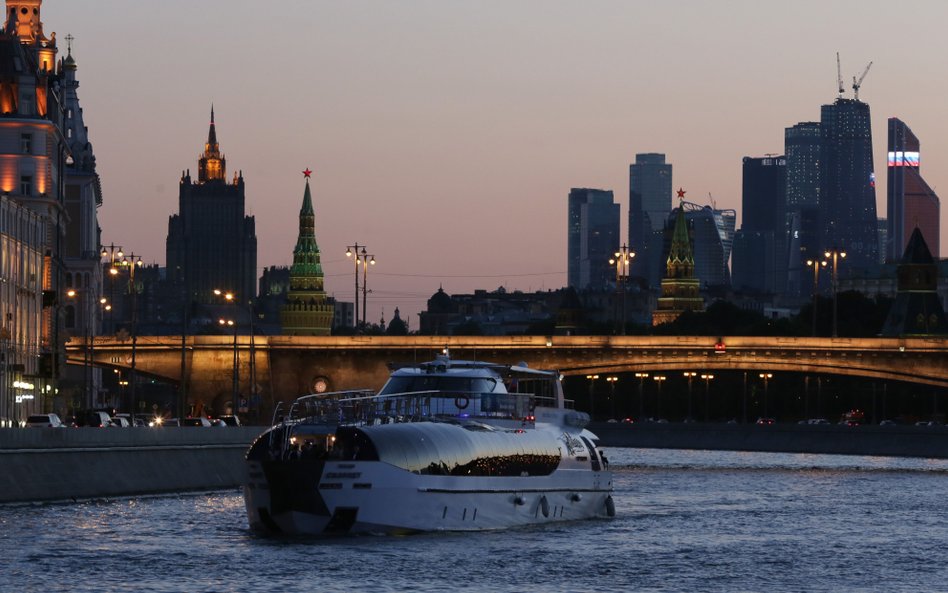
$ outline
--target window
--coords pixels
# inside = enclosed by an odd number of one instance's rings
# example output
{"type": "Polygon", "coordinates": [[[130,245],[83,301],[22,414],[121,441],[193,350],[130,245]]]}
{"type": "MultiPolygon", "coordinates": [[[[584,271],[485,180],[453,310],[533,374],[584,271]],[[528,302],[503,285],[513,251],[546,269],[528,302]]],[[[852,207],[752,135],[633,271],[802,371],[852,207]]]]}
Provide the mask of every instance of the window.
{"type": "Polygon", "coordinates": [[[27,133],[23,133],[21,136],[21,154],[32,154],[32,134],[27,133]]]}
{"type": "Polygon", "coordinates": [[[28,196],[32,195],[32,176],[21,176],[20,184],[20,193],[25,196],[28,196]]]}

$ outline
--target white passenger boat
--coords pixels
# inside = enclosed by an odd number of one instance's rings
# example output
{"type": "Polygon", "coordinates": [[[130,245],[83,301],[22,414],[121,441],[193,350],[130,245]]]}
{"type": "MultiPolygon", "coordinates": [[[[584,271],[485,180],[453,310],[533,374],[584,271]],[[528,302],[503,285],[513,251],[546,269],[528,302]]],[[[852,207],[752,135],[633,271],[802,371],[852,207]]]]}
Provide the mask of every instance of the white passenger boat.
{"type": "Polygon", "coordinates": [[[564,398],[559,373],[479,362],[455,361],[446,356],[420,365],[394,369],[380,393],[350,392],[308,395],[295,400],[286,417],[259,437],[248,451],[244,496],[251,529],[273,534],[401,533],[442,530],[463,531],[497,529],[550,522],[614,516],[612,475],[592,433],[585,429],[589,415],[573,410],[564,398]]]}

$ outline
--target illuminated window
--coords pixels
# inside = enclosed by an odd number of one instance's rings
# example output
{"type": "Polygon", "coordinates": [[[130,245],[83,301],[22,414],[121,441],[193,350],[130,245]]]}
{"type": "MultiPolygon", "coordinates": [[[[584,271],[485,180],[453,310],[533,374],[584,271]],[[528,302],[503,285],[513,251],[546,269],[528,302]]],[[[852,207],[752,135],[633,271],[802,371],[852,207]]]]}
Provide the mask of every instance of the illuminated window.
{"type": "Polygon", "coordinates": [[[32,154],[32,134],[27,133],[23,133],[21,136],[21,152],[24,154],[32,154]]]}
{"type": "Polygon", "coordinates": [[[32,176],[21,176],[20,184],[20,193],[25,196],[28,196],[32,195],[32,176]]]}

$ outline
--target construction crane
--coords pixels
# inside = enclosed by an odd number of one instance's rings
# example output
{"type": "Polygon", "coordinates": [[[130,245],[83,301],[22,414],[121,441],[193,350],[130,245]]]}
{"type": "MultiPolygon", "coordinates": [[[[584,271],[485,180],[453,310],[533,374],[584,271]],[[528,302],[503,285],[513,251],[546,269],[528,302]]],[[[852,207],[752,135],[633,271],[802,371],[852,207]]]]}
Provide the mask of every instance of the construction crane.
{"type": "Polygon", "coordinates": [[[838,98],[841,98],[844,92],[844,86],[843,79],[841,73],[841,68],[839,52],[837,52],[837,63],[838,85],[838,98]]]}
{"type": "Polygon", "coordinates": [[[854,99],[858,101],[858,93],[863,81],[867,74],[873,62],[870,62],[865,69],[862,74],[858,79],[854,75],[853,79],[853,83],[852,87],[854,91],[854,99]]]}

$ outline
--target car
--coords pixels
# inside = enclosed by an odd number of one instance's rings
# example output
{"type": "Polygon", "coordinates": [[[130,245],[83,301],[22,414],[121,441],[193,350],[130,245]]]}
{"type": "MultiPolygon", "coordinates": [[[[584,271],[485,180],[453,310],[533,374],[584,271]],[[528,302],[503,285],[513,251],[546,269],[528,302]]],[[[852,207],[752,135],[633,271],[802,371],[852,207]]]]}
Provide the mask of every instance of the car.
{"type": "Polygon", "coordinates": [[[189,417],[181,420],[181,426],[190,427],[211,427],[212,425],[208,419],[204,417],[189,417]]]}
{"type": "Polygon", "coordinates": [[[897,423],[893,420],[887,419],[880,421],[879,426],[895,426],[896,424],[897,423]]]}
{"type": "Polygon", "coordinates": [[[765,417],[759,417],[756,422],[756,424],[761,425],[772,425],[776,422],[773,418],[765,417]]]}
{"type": "Polygon", "coordinates": [[[915,426],[932,427],[936,427],[941,426],[938,422],[934,421],[919,421],[915,423],[915,426]]]}
{"type": "Polygon", "coordinates": [[[213,428],[214,427],[221,427],[225,428],[229,426],[221,419],[219,418],[213,418],[209,420],[213,428]]]}
{"type": "Polygon", "coordinates": [[[243,426],[239,419],[236,415],[225,415],[218,418],[223,421],[227,426],[232,427],[238,427],[243,426]]]}
{"type": "Polygon", "coordinates": [[[622,423],[627,424],[631,424],[635,423],[635,420],[633,418],[629,417],[628,417],[623,419],[622,423]]]}
{"type": "Polygon", "coordinates": [[[123,416],[113,416],[111,419],[111,426],[115,427],[119,427],[126,428],[130,427],[131,425],[128,418],[123,416]]]}
{"type": "Polygon", "coordinates": [[[111,418],[107,412],[101,411],[83,411],[76,413],[74,421],[74,426],[81,427],[108,427],[112,425],[111,418]]]}
{"type": "Polygon", "coordinates": [[[49,413],[45,414],[38,414],[30,415],[26,421],[26,427],[51,427],[60,428],[65,426],[57,414],[53,413],[49,413]]]}
{"type": "Polygon", "coordinates": [[[824,418],[812,418],[808,420],[807,419],[806,423],[812,425],[828,425],[831,423],[824,418]]]}
{"type": "Polygon", "coordinates": [[[177,427],[182,426],[178,418],[166,418],[158,416],[153,419],[149,424],[150,427],[177,427]]]}

